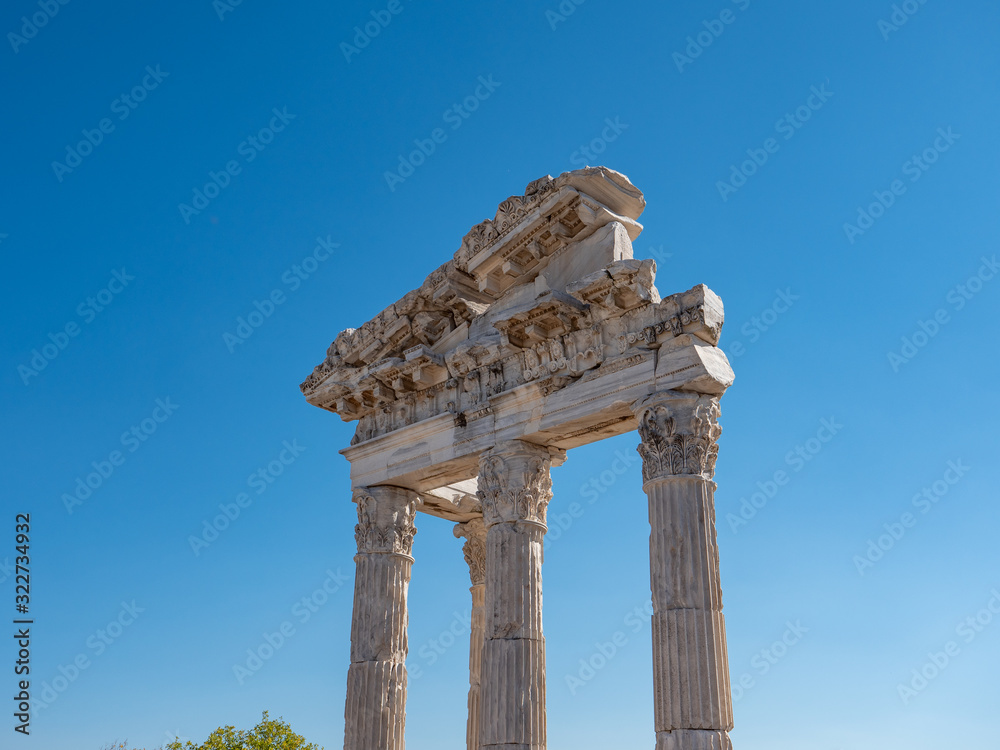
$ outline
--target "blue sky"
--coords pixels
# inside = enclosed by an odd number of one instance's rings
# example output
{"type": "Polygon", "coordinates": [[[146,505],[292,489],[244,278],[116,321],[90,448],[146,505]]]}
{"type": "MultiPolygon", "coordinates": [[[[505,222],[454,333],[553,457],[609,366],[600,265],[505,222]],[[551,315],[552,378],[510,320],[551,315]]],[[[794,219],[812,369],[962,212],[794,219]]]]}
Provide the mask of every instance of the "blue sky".
{"type": "MultiPolygon", "coordinates": [[[[717,0],[691,3],[527,2],[513,6],[369,2],[115,4],[15,0],[0,14],[5,176],[0,225],[5,482],[0,562],[14,559],[14,514],[31,513],[32,681],[65,688],[33,720],[31,738],[15,736],[7,703],[0,747],[97,748],[117,738],[153,748],[174,732],[199,741],[220,724],[251,726],[266,708],[327,749],[341,746],[355,548],[345,447],[354,428],[306,404],[298,388],[339,330],[360,324],[412,288],[456,250],[464,233],[534,178],[596,163],[624,172],[648,199],[635,256],[656,258],[661,294],[707,283],[727,305],[723,341],[738,378],[724,398],[716,506],[739,749],[799,748],[805,735],[817,750],[979,745],[992,728],[1000,654],[998,525],[997,470],[1000,150],[996,136],[1000,9],[986,0],[812,4],[717,0]],[[287,623],[283,645],[241,682],[232,669],[287,623]],[[189,541],[224,506],[240,510],[227,529],[195,554],[189,541]],[[371,15],[392,18],[364,48],[346,50],[371,15]],[[64,500],[95,469],[109,475],[78,505],[64,500]],[[247,336],[237,322],[271,301],[274,310],[247,336]],[[429,138],[435,149],[410,172],[400,162],[429,138]]],[[[652,744],[646,503],[632,434],[575,450],[554,476],[553,519],[578,502],[584,511],[551,536],[544,566],[550,748],[582,749],[652,744]],[[584,681],[580,669],[618,632],[627,643],[584,681]]],[[[409,748],[464,746],[468,572],[449,524],[421,516],[411,589],[409,748]]],[[[2,612],[13,613],[14,579],[0,572],[2,612]]],[[[0,671],[5,696],[15,687],[10,665],[0,671]]]]}

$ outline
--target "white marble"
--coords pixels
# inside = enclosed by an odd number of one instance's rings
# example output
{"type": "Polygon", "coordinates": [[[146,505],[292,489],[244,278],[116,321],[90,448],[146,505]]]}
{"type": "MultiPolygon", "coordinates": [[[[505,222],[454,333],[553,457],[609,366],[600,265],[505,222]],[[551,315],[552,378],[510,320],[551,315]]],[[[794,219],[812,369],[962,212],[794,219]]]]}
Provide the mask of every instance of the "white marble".
{"type": "Polygon", "coordinates": [[[545,747],[545,643],[542,628],[542,544],[551,489],[550,471],[575,447],[638,429],[651,528],[650,563],[653,616],[654,728],[658,750],[727,750],[733,725],[716,546],[713,473],[717,452],[719,398],[733,382],[733,371],[718,344],[724,318],[722,300],[703,284],[662,298],[655,285],[656,263],[632,257],[645,200],[624,175],[597,166],[536,180],[469,232],[454,255],[419,286],[358,328],[342,330],[301,388],[308,402],[358,424],[351,446],[344,449],[359,504],[357,576],[346,716],[347,750],[402,750],[405,718],[406,595],[412,561],[413,516],[419,511],[454,521],[470,568],[472,601],[467,738],[468,749],[541,750],[545,747]]]}

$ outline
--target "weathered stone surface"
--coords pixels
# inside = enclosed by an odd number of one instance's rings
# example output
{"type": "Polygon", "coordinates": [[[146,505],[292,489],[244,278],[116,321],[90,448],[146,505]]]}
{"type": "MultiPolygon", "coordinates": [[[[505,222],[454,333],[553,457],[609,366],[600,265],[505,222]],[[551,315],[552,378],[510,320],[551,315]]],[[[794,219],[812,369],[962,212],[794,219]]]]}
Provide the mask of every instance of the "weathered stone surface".
{"type": "Polygon", "coordinates": [[[485,641],[485,580],[487,531],[481,516],[456,526],[454,532],[457,537],[463,537],[467,540],[463,546],[463,552],[470,571],[472,604],[470,636],[469,681],[467,732],[467,750],[479,750],[480,746],[481,675],[482,671],[483,646],[485,641]]]}
{"type": "Polygon", "coordinates": [[[733,721],[714,508],[714,473],[720,435],[718,398],[708,395],[664,390],[635,404],[641,440],[638,450],[643,460],[644,489],[648,497],[650,527],[650,575],[653,609],[652,623],[655,723],[658,749],[728,748],[733,721]]]}
{"type": "Polygon", "coordinates": [[[417,510],[454,521],[470,571],[472,603],[467,734],[468,750],[545,750],[545,644],[542,626],[542,563],[551,467],[561,464],[567,449],[638,429],[649,510],[655,729],[657,750],[729,750],[732,715],[713,498],[720,397],[733,382],[733,371],[718,344],[724,319],[722,300],[703,284],[663,298],[655,285],[656,263],[632,257],[645,199],[623,175],[599,166],[535,180],[467,234],[457,252],[417,288],[356,329],[342,330],[301,388],[308,402],[358,424],[346,455],[359,508],[357,571],[345,738],[346,750],[402,750],[406,695],[406,599],[417,510]]]}
{"type": "Polygon", "coordinates": [[[545,679],[545,645],[542,626],[542,564],[547,505],[551,498],[550,453],[547,448],[519,441],[502,442],[481,457],[479,497],[482,503],[486,528],[485,583],[485,641],[483,646],[480,718],[480,740],[482,748],[526,748],[544,750],[546,746],[545,679]]]}
{"type": "Polygon", "coordinates": [[[405,662],[407,651],[407,594],[412,562],[410,555],[415,530],[414,521],[419,498],[412,491],[393,487],[375,487],[356,490],[355,495],[359,520],[355,533],[358,547],[351,640],[351,655],[345,711],[345,750],[405,750],[404,738],[407,677],[405,662]]]}
{"type": "MultiPolygon", "coordinates": [[[[497,399],[536,383],[542,398],[574,385],[582,376],[612,374],[618,360],[656,349],[681,337],[662,376],[674,389],[692,385],[721,392],[733,381],[726,358],[716,348],[723,317],[721,301],[704,285],[661,300],[654,284],[655,263],[633,260],[631,242],[642,229],[636,221],[644,206],[641,194],[624,176],[604,168],[589,168],[534,182],[526,195],[503,202],[495,218],[472,229],[454,258],[429,276],[422,286],[359,327],[338,334],[325,359],[301,386],[309,402],[359,423],[353,444],[360,445],[443,415],[458,432],[456,440],[475,435],[474,421],[488,420],[503,408],[497,399]]],[[[481,448],[466,455],[473,468],[481,448]]],[[[536,440],[530,433],[502,438],[536,440]]],[[[475,476],[474,471],[459,475],[458,481],[475,476]]]]}

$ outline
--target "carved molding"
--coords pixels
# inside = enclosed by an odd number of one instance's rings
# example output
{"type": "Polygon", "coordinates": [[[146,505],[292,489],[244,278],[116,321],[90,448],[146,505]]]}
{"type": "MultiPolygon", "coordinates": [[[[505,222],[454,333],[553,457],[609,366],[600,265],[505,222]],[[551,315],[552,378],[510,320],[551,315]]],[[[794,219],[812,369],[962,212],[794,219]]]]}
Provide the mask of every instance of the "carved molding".
{"type": "MultiPolygon", "coordinates": [[[[431,273],[419,288],[412,291],[357,328],[342,330],[301,388],[308,402],[358,424],[351,445],[373,440],[431,418],[452,414],[457,430],[474,429],[474,421],[493,412],[493,401],[519,388],[538,389],[545,397],[583,377],[609,375],[602,363],[673,345],[690,347],[695,337],[715,348],[724,318],[721,300],[703,285],[661,299],[655,285],[655,262],[632,258],[631,242],[642,228],[636,221],[645,205],[641,193],[622,174],[597,166],[534,181],[522,195],[502,202],[494,218],[474,227],[452,259],[431,273]]],[[[665,388],[687,387],[681,382],[671,381],[665,388]]],[[[712,393],[701,384],[695,389],[712,393]]]]}
{"type": "Polygon", "coordinates": [[[510,441],[499,445],[481,455],[479,467],[478,495],[483,507],[484,520],[487,527],[506,522],[527,521],[545,525],[547,506],[552,497],[550,471],[552,460],[547,448],[520,441],[510,441]]]}
{"type": "Polygon", "coordinates": [[[396,554],[410,556],[416,531],[415,519],[419,498],[413,491],[394,487],[372,487],[356,489],[354,495],[359,521],[355,528],[355,537],[359,553],[396,554]]]}
{"type": "Polygon", "coordinates": [[[485,584],[486,536],[486,527],[482,516],[454,526],[454,535],[459,538],[466,538],[463,548],[464,557],[469,567],[471,584],[476,585],[485,584]]]}
{"type": "Polygon", "coordinates": [[[637,449],[643,460],[643,481],[681,475],[700,475],[709,480],[713,477],[718,453],[717,441],[722,431],[718,423],[720,410],[718,398],[688,393],[668,392],[645,399],[636,410],[641,443],[637,449]]]}

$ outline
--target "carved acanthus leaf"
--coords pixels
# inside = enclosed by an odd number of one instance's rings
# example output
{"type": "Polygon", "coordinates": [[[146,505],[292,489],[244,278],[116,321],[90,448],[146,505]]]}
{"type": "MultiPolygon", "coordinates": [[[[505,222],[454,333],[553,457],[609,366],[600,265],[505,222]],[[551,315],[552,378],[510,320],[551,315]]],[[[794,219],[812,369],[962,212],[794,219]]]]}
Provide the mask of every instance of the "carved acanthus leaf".
{"type": "Polygon", "coordinates": [[[515,441],[516,444],[503,444],[483,454],[480,461],[480,469],[477,495],[482,503],[484,519],[487,527],[502,522],[529,521],[545,524],[547,506],[552,497],[550,472],[551,460],[547,450],[541,447],[515,441]]]}
{"type": "Polygon", "coordinates": [[[471,584],[476,585],[483,584],[485,580],[486,534],[486,528],[482,516],[454,526],[454,536],[467,539],[463,546],[464,557],[469,567],[471,584]]]}
{"type": "Polygon", "coordinates": [[[415,521],[417,502],[416,494],[396,488],[376,488],[355,490],[354,499],[357,504],[358,522],[355,528],[355,536],[359,553],[371,553],[411,555],[414,537],[416,533],[415,521]]]}
{"type": "Polygon", "coordinates": [[[692,412],[688,415],[675,414],[669,404],[653,404],[643,409],[639,415],[639,432],[642,442],[637,448],[643,460],[643,477],[645,481],[679,475],[700,475],[709,479],[713,477],[718,453],[717,441],[722,431],[718,424],[719,408],[717,399],[705,398],[694,405],[692,412]]]}

